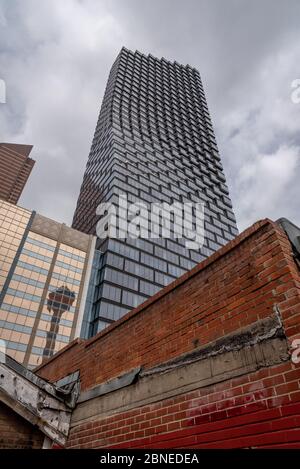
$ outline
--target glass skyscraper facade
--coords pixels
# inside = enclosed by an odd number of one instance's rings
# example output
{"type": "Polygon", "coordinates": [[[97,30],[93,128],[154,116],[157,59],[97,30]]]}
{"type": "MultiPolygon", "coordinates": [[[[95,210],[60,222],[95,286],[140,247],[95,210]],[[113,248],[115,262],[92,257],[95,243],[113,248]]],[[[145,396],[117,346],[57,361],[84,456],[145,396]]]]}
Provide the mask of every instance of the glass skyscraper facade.
{"type": "Polygon", "coordinates": [[[50,219],[0,199],[0,339],[4,341],[7,354],[18,361],[30,367],[38,365],[46,358],[58,351],[80,333],[94,257],[99,258],[95,254],[95,237],[84,234],[50,219]]]}
{"type": "Polygon", "coordinates": [[[96,280],[97,287],[93,307],[89,310],[90,317],[85,319],[90,325],[87,335],[93,335],[151,296],[235,237],[238,232],[230,198],[199,73],[195,68],[130,51],[123,48],[111,68],[73,221],[73,228],[95,235],[98,218],[96,211],[99,204],[105,202],[118,203],[119,194],[126,194],[128,203],[142,202],[148,206],[154,203],[204,203],[205,242],[200,250],[186,248],[186,239],[173,236],[167,238],[135,239],[131,238],[98,240],[98,246],[103,253],[101,257],[101,268],[96,280]]]}

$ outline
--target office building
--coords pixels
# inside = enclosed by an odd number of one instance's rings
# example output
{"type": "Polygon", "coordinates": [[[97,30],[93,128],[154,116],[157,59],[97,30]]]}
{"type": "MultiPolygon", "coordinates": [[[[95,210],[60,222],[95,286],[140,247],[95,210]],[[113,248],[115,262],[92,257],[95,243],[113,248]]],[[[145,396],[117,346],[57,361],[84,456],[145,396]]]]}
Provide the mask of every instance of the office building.
{"type": "Polygon", "coordinates": [[[130,237],[101,240],[96,241],[103,254],[101,273],[97,279],[98,285],[91,316],[85,320],[91,325],[87,335],[93,335],[154,294],[163,287],[190,269],[236,236],[238,231],[214,134],[199,72],[193,67],[127,50],[123,47],[112,67],[107,84],[73,220],[73,228],[95,235],[99,217],[96,213],[99,203],[110,202],[117,206],[119,194],[125,194],[130,204],[142,201],[148,208],[154,203],[179,204],[204,203],[205,242],[201,249],[187,249],[185,236],[178,238],[174,233],[168,238],[134,239],[130,237]]]}
{"type": "MultiPolygon", "coordinates": [[[[31,211],[0,199],[0,337],[4,342],[7,354],[23,364],[32,368],[65,346],[74,338],[80,336],[85,305],[90,303],[87,299],[89,283],[95,263],[101,257],[95,250],[95,237],[83,233],[31,211]]],[[[90,295],[94,293],[90,288],[90,295]]]]}

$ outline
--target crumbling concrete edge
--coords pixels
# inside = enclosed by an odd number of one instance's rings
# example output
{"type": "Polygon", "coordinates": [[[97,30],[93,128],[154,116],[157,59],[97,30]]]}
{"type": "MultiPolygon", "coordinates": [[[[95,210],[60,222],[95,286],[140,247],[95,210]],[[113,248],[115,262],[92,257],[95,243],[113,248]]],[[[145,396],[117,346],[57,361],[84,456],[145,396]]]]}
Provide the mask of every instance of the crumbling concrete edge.
{"type": "Polygon", "coordinates": [[[274,315],[253,324],[236,332],[187,354],[182,355],[173,360],[147,370],[141,370],[135,369],[126,374],[95,387],[92,393],[86,392],[82,393],[77,405],[72,414],[71,428],[86,421],[102,418],[165,399],[171,398],[179,394],[188,392],[218,383],[253,372],[265,367],[275,366],[290,359],[290,352],[287,340],[283,330],[280,318],[274,309],[274,315]],[[126,386],[116,388],[116,383],[122,384],[122,377],[126,375],[132,379],[131,385],[127,382],[126,386]],[[108,383],[115,386],[109,389],[108,383]],[[169,373],[166,380],[165,373],[169,373]]]}
{"type": "Polygon", "coordinates": [[[215,341],[175,358],[150,369],[145,370],[140,372],[140,377],[148,376],[154,374],[167,372],[179,366],[183,366],[201,360],[228,352],[240,350],[245,347],[249,347],[269,339],[276,337],[286,339],[286,337],[280,315],[277,305],[274,305],[274,315],[257,321],[249,326],[242,328],[215,341]]]}

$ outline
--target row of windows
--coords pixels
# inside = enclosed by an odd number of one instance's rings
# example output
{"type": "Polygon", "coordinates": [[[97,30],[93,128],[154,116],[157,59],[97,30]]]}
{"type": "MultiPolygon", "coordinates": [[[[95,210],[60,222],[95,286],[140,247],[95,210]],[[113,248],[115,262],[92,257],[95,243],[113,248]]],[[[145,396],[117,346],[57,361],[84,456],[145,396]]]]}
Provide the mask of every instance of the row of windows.
{"type": "Polygon", "coordinates": [[[167,81],[158,76],[153,80],[148,74],[138,73],[133,73],[133,71],[129,69],[124,72],[120,68],[115,81],[115,87],[117,86],[122,89],[126,89],[129,92],[134,92],[135,96],[139,96],[140,91],[151,96],[156,96],[160,98],[169,105],[175,100],[181,100],[189,102],[190,104],[194,104],[196,109],[199,110],[203,109],[207,110],[207,104],[204,98],[204,93],[201,97],[202,91],[198,88],[194,87],[192,91],[193,86],[190,82],[183,86],[171,80],[167,81]]]}
{"type": "MultiPolygon", "coordinates": [[[[64,326],[69,327],[71,328],[73,325],[73,321],[68,320],[66,319],[62,319],[61,317],[60,321],[60,325],[64,326]]],[[[52,317],[53,316],[45,313],[42,313],[41,316],[41,320],[45,320],[46,321],[51,322],[52,317]]]]}
{"type": "Polygon", "coordinates": [[[56,266],[61,267],[70,271],[81,274],[82,272],[82,268],[75,267],[69,264],[64,263],[64,262],[56,260],[56,266]]]}
{"type": "Polygon", "coordinates": [[[133,277],[124,273],[114,270],[113,270],[108,267],[107,267],[104,272],[104,280],[106,280],[109,282],[114,283],[121,286],[126,287],[132,290],[138,290],[138,278],[133,277]]]}
{"type": "Polygon", "coordinates": [[[26,255],[33,258],[40,260],[47,263],[51,263],[52,261],[52,257],[46,256],[47,255],[42,255],[36,252],[28,250],[29,249],[23,248],[22,250],[22,254],[26,255]]]}
{"type": "MultiPolygon", "coordinates": [[[[192,184],[192,182],[188,182],[189,186],[193,185],[192,184]]],[[[202,192],[202,199],[205,195],[204,192],[203,194],[202,192]]],[[[131,196],[131,200],[132,199],[136,196],[131,196]]],[[[128,186],[126,186],[127,188],[128,190],[128,186]]],[[[197,201],[199,201],[198,198],[197,201]]],[[[192,193],[191,196],[192,198],[192,193]]],[[[196,185],[195,187],[197,187],[196,185]]],[[[120,176],[121,178],[121,175],[120,176]]],[[[151,200],[152,202],[152,199],[151,200]]]]}
{"type": "MultiPolygon", "coordinates": [[[[207,185],[211,186],[211,181],[207,180],[206,176],[202,175],[201,180],[188,178],[183,172],[181,178],[178,173],[174,178],[169,169],[165,170],[163,174],[157,174],[153,171],[149,171],[150,168],[144,169],[140,164],[139,172],[136,172],[135,177],[139,182],[135,181],[131,178],[133,173],[131,168],[133,165],[130,160],[133,158],[127,155],[126,168],[123,168],[122,161],[117,165],[115,167],[113,175],[115,181],[116,181],[125,175],[127,176],[127,180],[130,184],[145,190],[147,187],[155,187],[159,189],[160,201],[162,195],[168,195],[169,199],[173,198],[179,190],[181,195],[188,195],[191,197],[195,194],[197,194],[197,201],[203,200],[207,200],[211,197],[215,198],[218,194],[220,200],[224,200],[226,207],[231,207],[231,202],[229,198],[225,196],[223,192],[228,192],[227,187],[219,183],[220,191],[217,185],[213,186],[214,193],[212,193],[210,197],[207,192],[207,185]],[[177,186],[174,186],[173,179],[177,186]],[[150,181],[155,180],[155,183],[150,181]]],[[[134,201],[139,201],[139,199],[133,196],[130,197],[134,201]]]]}
{"type": "Polygon", "coordinates": [[[146,282],[148,281],[142,281],[141,279],[140,284],[140,292],[143,293],[148,296],[152,296],[158,292],[161,288],[161,287],[152,283],[146,282]]]}
{"type": "Polygon", "coordinates": [[[134,260],[139,261],[139,251],[136,249],[132,248],[124,243],[122,243],[118,241],[110,239],[109,242],[109,249],[114,252],[118,254],[121,254],[126,257],[130,258],[134,260]]]}
{"type": "MultiPolygon", "coordinates": [[[[188,134],[192,135],[191,130],[193,125],[198,132],[199,130],[199,125],[204,125],[205,119],[205,111],[194,101],[192,105],[185,96],[181,102],[177,100],[177,97],[173,96],[170,101],[166,101],[165,96],[160,96],[155,92],[151,92],[148,88],[146,92],[140,88],[135,91],[132,87],[127,89],[124,83],[122,87],[116,84],[116,90],[118,94],[114,95],[114,98],[112,110],[120,111],[120,104],[122,104],[122,111],[126,114],[127,107],[129,116],[136,110],[138,116],[142,117],[141,112],[148,119],[154,123],[160,122],[165,126],[168,122],[174,128],[176,122],[183,132],[186,130],[188,134]]],[[[195,132],[195,138],[200,136],[195,132]]],[[[205,128],[205,137],[208,134],[205,128]]]]}
{"type": "Polygon", "coordinates": [[[31,353],[37,355],[41,356],[42,354],[43,356],[44,351],[45,350],[39,347],[33,346],[31,350],[31,353]]]}
{"type": "MultiPolygon", "coordinates": [[[[36,312],[34,311],[13,305],[5,303],[2,303],[1,309],[5,311],[11,312],[16,314],[18,315],[22,315],[28,317],[35,318],[36,316],[36,312]]],[[[73,321],[68,320],[64,319],[60,319],[60,324],[67,327],[72,327],[73,323],[73,321]]],[[[43,313],[41,316],[41,320],[44,320],[51,323],[52,315],[47,314],[43,313]]]]}
{"type": "MultiPolygon", "coordinates": [[[[154,245],[161,245],[167,247],[167,251],[156,248],[155,254],[159,257],[164,258],[170,262],[177,264],[179,263],[178,259],[178,255],[190,258],[191,254],[190,250],[185,247],[185,238],[180,238],[175,241],[171,239],[166,239],[162,238],[152,239],[151,242],[144,240],[140,238],[136,239],[131,238],[127,238],[126,243],[141,250],[145,250],[149,253],[153,253],[154,245]]],[[[132,258],[137,261],[139,260],[138,255],[138,250],[130,251],[127,245],[118,241],[110,240],[109,243],[109,249],[120,255],[132,258]]],[[[215,240],[215,234],[217,235],[224,236],[220,228],[224,229],[226,225],[213,219],[211,224],[211,216],[207,217],[205,223],[206,237],[215,240]]],[[[122,270],[124,265],[122,260],[117,255],[106,262],[122,270]]],[[[160,270],[160,268],[156,263],[156,258],[153,259],[146,256],[144,263],[160,270]]],[[[201,260],[201,253],[198,253],[199,261],[201,260]]],[[[163,264],[162,269],[165,270],[165,264],[163,264]]]]}
{"type": "Polygon", "coordinates": [[[95,305],[94,314],[93,320],[94,320],[100,317],[103,319],[107,319],[109,323],[110,322],[116,320],[117,320],[129,311],[128,308],[125,308],[118,305],[115,305],[103,300],[102,300],[95,305]]]}
{"type": "Polygon", "coordinates": [[[125,271],[149,280],[153,280],[154,276],[154,271],[145,266],[142,265],[138,263],[132,262],[134,261],[125,260],[125,271]]]}
{"type": "Polygon", "coordinates": [[[149,77],[154,83],[158,77],[161,81],[164,77],[167,82],[176,83],[177,80],[191,86],[196,89],[196,83],[201,87],[201,83],[198,71],[188,66],[181,65],[176,62],[172,63],[163,59],[160,60],[151,56],[139,56],[130,52],[126,54],[126,52],[122,51],[120,56],[118,73],[126,70],[126,74],[131,70],[135,76],[138,76],[138,71],[149,77]]]}
{"type": "Polygon", "coordinates": [[[32,238],[29,235],[26,239],[26,241],[27,243],[35,245],[44,249],[46,249],[53,252],[55,251],[55,246],[53,246],[45,242],[40,241],[36,239],[32,238]]]}
{"type": "Polygon", "coordinates": [[[116,76],[120,75],[125,76],[132,75],[136,83],[148,81],[154,83],[158,80],[163,83],[164,82],[169,84],[172,83],[175,87],[179,81],[181,87],[185,85],[188,89],[192,87],[196,91],[200,90],[204,97],[201,83],[198,73],[194,68],[193,72],[185,66],[176,66],[176,64],[170,64],[167,66],[164,62],[157,59],[154,63],[149,58],[145,58],[141,61],[135,57],[126,56],[122,55],[120,58],[119,65],[116,76]]]}
{"type": "MultiPolygon", "coordinates": [[[[118,255],[108,252],[106,259],[105,264],[116,268],[120,270],[124,270],[135,275],[142,277],[149,280],[153,280],[154,270],[139,263],[128,260],[129,259],[124,260],[124,258],[118,255]]],[[[180,256],[164,249],[159,248],[156,244],[147,243],[151,248],[148,252],[153,252],[153,248],[155,247],[156,256],[174,263],[182,267],[187,270],[189,270],[196,264],[190,259],[181,256],[185,255],[189,258],[189,253],[187,249],[179,246],[177,252],[181,254],[180,256]]],[[[140,249],[141,249],[140,241],[145,241],[141,239],[135,239],[127,238],[127,243],[132,243],[132,245],[140,249]]],[[[178,244],[174,244],[174,248],[178,244]]],[[[158,240],[153,240],[154,243],[158,240]]]]}
{"type": "Polygon", "coordinates": [[[170,134],[177,138],[185,138],[185,142],[190,144],[192,148],[194,142],[199,144],[207,142],[210,146],[211,142],[216,150],[216,145],[214,137],[206,129],[201,133],[201,129],[206,121],[204,111],[197,111],[193,105],[193,108],[189,107],[188,103],[180,104],[173,100],[172,104],[167,103],[153,94],[153,103],[151,103],[149,94],[145,96],[144,100],[141,95],[135,100],[133,99],[132,92],[128,93],[122,89],[117,90],[120,95],[115,95],[110,116],[119,116],[120,120],[124,119],[137,124],[139,128],[142,127],[147,131],[151,126],[155,131],[155,127],[159,128],[165,132],[168,128],[170,134]]]}
{"type": "Polygon", "coordinates": [[[22,325],[15,323],[10,322],[2,320],[0,320],[0,328],[8,329],[9,330],[23,333],[30,334],[31,334],[32,328],[27,326],[22,325]]]}
{"type": "Polygon", "coordinates": [[[47,308],[47,310],[51,310],[58,313],[58,314],[62,314],[66,312],[69,313],[75,313],[76,308],[74,306],[70,306],[70,305],[67,299],[65,302],[59,300],[61,299],[58,296],[57,300],[54,299],[50,300],[54,303],[48,303],[48,297],[45,301],[45,305],[47,308]]]}
{"type": "MultiPolygon", "coordinates": [[[[105,283],[100,291],[99,296],[94,300],[97,301],[103,298],[118,303],[124,303],[124,295],[123,297],[123,301],[121,301],[121,289],[115,286],[109,285],[105,283]]],[[[154,295],[157,291],[159,291],[163,284],[159,285],[156,285],[150,282],[144,280],[140,280],[139,292],[144,294],[150,296],[154,295]]],[[[162,280],[165,284],[170,283],[162,280]]]]}
{"type": "Polygon", "coordinates": [[[4,218],[9,218],[17,221],[21,223],[27,224],[31,214],[32,213],[27,210],[22,208],[8,203],[3,200],[1,201],[0,210],[0,216],[4,218]]]}
{"type": "Polygon", "coordinates": [[[112,87],[112,91],[117,87],[123,90],[125,89],[129,93],[134,91],[137,98],[139,95],[140,91],[153,97],[158,97],[162,99],[164,103],[170,104],[174,102],[174,101],[188,103],[196,109],[202,111],[208,112],[207,104],[204,95],[199,87],[194,87],[193,83],[190,82],[185,86],[180,83],[164,80],[163,81],[159,75],[153,79],[148,74],[140,74],[138,69],[134,75],[129,68],[124,74],[121,68],[119,70],[117,76],[112,87]]]}
{"type": "Polygon", "coordinates": [[[42,274],[47,276],[48,274],[48,270],[45,269],[19,260],[17,264],[17,266],[18,266],[27,270],[42,274]]]}
{"type": "Polygon", "coordinates": [[[213,140],[207,138],[208,134],[201,135],[200,131],[192,132],[191,126],[201,123],[190,117],[177,124],[174,122],[168,124],[166,118],[166,111],[163,112],[161,119],[157,116],[159,110],[155,109],[152,114],[146,114],[144,120],[141,114],[143,108],[147,112],[152,111],[147,108],[140,107],[136,114],[132,109],[127,112],[121,110],[112,112],[112,120],[117,123],[120,123],[121,128],[128,128],[134,136],[134,129],[139,130],[140,141],[144,143],[145,137],[148,137],[152,143],[156,142],[159,148],[171,149],[172,147],[184,150],[195,155],[197,151],[201,154],[206,149],[209,153],[214,151],[218,158],[218,150],[213,140]]]}
{"type": "Polygon", "coordinates": [[[13,274],[12,279],[12,280],[16,281],[39,288],[43,289],[45,284],[44,282],[41,282],[37,280],[22,276],[23,275],[13,274]]]}
{"type": "Polygon", "coordinates": [[[30,317],[35,318],[37,313],[28,309],[17,306],[10,304],[6,303],[2,303],[1,308],[3,310],[11,312],[20,315],[18,314],[23,315],[27,317],[30,317]]]}
{"type": "Polygon", "coordinates": [[[6,341],[6,347],[9,349],[24,352],[26,352],[27,348],[27,344],[20,343],[20,342],[6,341]]]}
{"type": "Polygon", "coordinates": [[[165,286],[172,282],[174,279],[174,278],[168,275],[164,274],[160,272],[155,272],[155,282],[163,286],[165,286]]]}
{"type": "MultiPolygon", "coordinates": [[[[66,336],[61,334],[56,334],[55,339],[60,342],[68,343],[70,340],[70,336],[66,336]]],[[[47,338],[48,332],[46,331],[41,330],[37,330],[36,335],[36,336],[40,337],[47,338]]]]}
{"type": "Polygon", "coordinates": [[[63,255],[64,256],[68,257],[79,262],[85,263],[85,257],[71,253],[61,248],[59,250],[59,254],[63,255]]]}
{"type": "MultiPolygon", "coordinates": [[[[227,187],[224,183],[225,178],[221,169],[218,168],[216,164],[210,165],[203,156],[198,155],[195,162],[191,156],[183,157],[182,150],[180,153],[173,149],[171,152],[166,151],[162,152],[153,151],[153,155],[144,148],[142,154],[140,150],[136,156],[136,151],[137,144],[125,144],[126,150],[126,154],[124,151],[124,143],[123,139],[116,136],[116,142],[113,147],[122,156],[119,160],[118,170],[120,170],[120,164],[131,162],[141,168],[141,173],[145,175],[152,172],[156,177],[156,183],[161,184],[161,180],[164,180],[163,175],[165,174],[165,181],[167,185],[171,182],[170,178],[178,183],[185,182],[191,187],[192,182],[195,185],[194,188],[201,188],[209,185],[213,190],[217,186],[227,194],[229,193],[227,187]]],[[[94,181],[98,183],[97,176],[94,181]]]]}
{"type": "MultiPolygon", "coordinates": [[[[223,187],[225,178],[222,172],[214,164],[213,171],[208,167],[207,158],[204,151],[198,152],[194,157],[191,152],[188,146],[187,151],[185,155],[182,148],[169,147],[164,146],[164,150],[160,145],[160,151],[152,150],[151,153],[143,143],[143,147],[138,143],[140,139],[135,136],[129,140],[126,136],[122,144],[123,137],[116,136],[116,143],[113,148],[122,154],[123,159],[119,159],[121,163],[125,163],[129,160],[133,161],[136,166],[144,165],[146,174],[151,169],[156,177],[155,183],[157,184],[162,179],[161,175],[166,174],[168,175],[164,182],[170,183],[170,173],[172,174],[175,181],[182,182],[182,178],[178,179],[179,173],[186,181],[192,181],[199,188],[199,183],[204,181],[213,188],[215,185],[223,187]],[[132,152],[129,158],[124,156],[124,141],[126,142],[125,147],[128,153],[132,152]],[[167,161],[168,167],[164,167],[167,161]],[[205,180],[203,175],[207,175],[205,180]]],[[[95,176],[97,170],[95,166],[95,176]]]]}
{"type": "MultiPolygon", "coordinates": [[[[31,352],[32,354],[36,355],[41,356],[45,354],[45,349],[40,347],[34,346],[33,345],[31,352]]],[[[58,347],[58,343],[56,343],[56,349],[54,352],[58,350],[59,350],[60,347],[58,347]]],[[[31,358],[32,360],[32,357],[31,358]]]]}
{"type": "MultiPolygon", "coordinates": [[[[190,144],[194,138],[201,142],[200,137],[202,137],[201,129],[203,124],[198,115],[185,114],[181,115],[171,107],[166,105],[160,104],[156,101],[151,104],[149,98],[132,101],[131,96],[118,90],[118,94],[115,95],[110,112],[112,120],[121,120],[130,123],[130,127],[139,130],[140,136],[143,142],[144,132],[152,142],[152,128],[156,134],[156,128],[165,131],[168,129],[177,137],[177,133],[182,137],[190,138],[190,144]]],[[[208,134],[206,128],[202,136],[208,139],[208,134]]],[[[210,142],[210,138],[206,141],[210,142]]]]}
{"type": "Polygon", "coordinates": [[[17,290],[16,289],[8,288],[6,293],[7,295],[11,295],[14,297],[16,297],[39,303],[42,297],[34,295],[17,290]]]}
{"type": "Polygon", "coordinates": [[[163,272],[167,272],[167,262],[163,260],[152,256],[143,252],[141,252],[141,263],[148,265],[151,267],[163,272]]]}
{"type": "Polygon", "coordinates": [[[120,302],[121,300],[121,289],[114,286],[108,285],[109,284],[104,284],[102,288],[102,291],[99,299],[103,297],[104,298],[109,299],[116,302],[120,302]]]}
{"type": "Polygon", "coordinates": [[[136,307],[147,299],[146,297],[124,290],[122,294],[122,303],[133,308],[136,307]]]}
{"type": "MultiPolygon", "coordinates": [[[[41,262],[46,262],[50,263],[52,262],[52,258],[40,254],[23,248],[22,253],[23,254],[28,256],[43,261],[41,262]]],[[[82,268],[76,267],[61,261],[57,260],[56,262],[56,266],[61,267],[70,271],[81,274],[82,272],[82,268]]],[[[18,265],[25,268],[28,268],[28,270],[33,270],[36,272],[45,273],[46,276],[48,272],[46,270],[30,264],[20,261],[19,260],[18,265]],[[31,267],[26,267],[29,266],[31,267]]],[[[73,259],[76,260],[78,259],[75,259],[80,257],[79,256],[75,256],[77,257],[73,259]]]]}
{"type": "Polygon", "coordinates": [[[80,280],[77,280],[68,276],[61,274],[62,273],[53,272],[52,274],[52,278],[54,278],[60,281],[65,283],[69,283],[76,286],[80,286],[81,282],[80,280]]]}
{"type": "Polygon", "coordinates": [[[102,319],[97,319],[92,323],[90,324],[88,336],[91,337],[103,330],[111,324],[111,322],[110,321],[106,321],[102,319]]]}

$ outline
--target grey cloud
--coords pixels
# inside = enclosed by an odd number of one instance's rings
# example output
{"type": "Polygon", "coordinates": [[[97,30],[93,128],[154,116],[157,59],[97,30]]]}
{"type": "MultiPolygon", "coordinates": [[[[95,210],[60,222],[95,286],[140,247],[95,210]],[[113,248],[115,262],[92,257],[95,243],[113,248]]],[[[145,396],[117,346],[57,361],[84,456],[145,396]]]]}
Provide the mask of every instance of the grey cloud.
{"type": "Polygon", "coordinates": [[[70,223],[78,194],[110,66],[122,46],[196,66],[201,72],[239,225],[241,230],[260,217],[289,217],[300,225],[300,218],[297,202],[299,198],[299,125],[300,105],[293,104],[290,99],[292,81],[300,76],[300,32],[299,28],[300,4],[298,0],[256,0],[251,2],[244,0],[130,0],[65,0],[61,3],[57,0],[5,0],[0,5],[0,77],[7,81],[8,103],[0,108],[0,140],[35,144],[32,156],[38,160],[21,203],[56,219],[70,223]]]}

